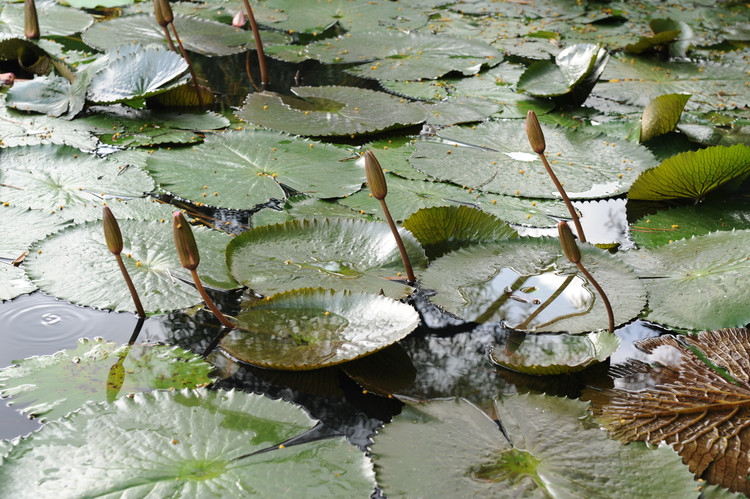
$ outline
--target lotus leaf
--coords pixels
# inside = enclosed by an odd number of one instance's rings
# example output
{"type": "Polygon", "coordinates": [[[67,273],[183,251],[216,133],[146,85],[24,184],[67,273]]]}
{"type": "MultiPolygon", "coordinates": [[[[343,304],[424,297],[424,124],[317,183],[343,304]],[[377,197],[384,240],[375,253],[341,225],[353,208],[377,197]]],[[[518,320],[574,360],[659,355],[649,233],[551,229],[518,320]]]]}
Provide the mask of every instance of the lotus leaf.
{"type": "Polygon", "coordinates": [[[85,97],[85,87],[71,85],[67,79],[59,76],[37,76],[32,81],[20,82],[8,91],[6,102],[9,107],[21,111],[32,111],[46,114],[53,117],[65,116],[68,120],[74,118],[83,108],[85,97]]]}
{"type": "MultiPolygon", "coordinates": [[[[315,219],[289,222],[282,224],[258,227],[244,233],[232,240],[227,248],[227,264],[233,276],[240,282],[258,293],[268,294],[305,287],[319,287],[376,293],[382,289],[387,296],[399,298],[410,293],[412,288],[395,280],[403,270],[403,264],[395,241],[387,224],[346,219],[315,219]]],[[[419,272],[426,264],[424,253],[419,244],[406,230],[401,228],[400,232],[415,271],[419,272]]]]}
{"type": "Polygon", "coordinates": [[[318,289],[305,288],[274,295],[259,301],[248,307],[237,317],[238,330],[234,330],[222,339],[221,346],[237,359],[261,367],[285,370],[309,370],[338,364],[371,354],[401,340],[418,326],[419,316],[412,307],[383,296],[318,289]]]}
{"type": "Polygon", "coordinates": [[[331,200],[322,200],[299,195],[290,198],[280,210],[273,208],[267,208],[253,214],[252,220],[254,228],[265,225],[278,224],[293,220],[302,219],[310,219],[322,217],[329,218],[362,218],[362,214],[331,200]]]}
{"type": "Polygon", "coordinates": [[[156,345],[120,345],[99,339],[92,341],[82,338],[75,349],[61,351],[52,355],[33,357],[18,361],[13,365],[0,370],[0,397],[10,397],[10,405],[18,405],[20,413],[44,420],[55,420],[70,412],[78,409],[90,400],[112,402],[115,398],[135,392],[157,389],[172,389],[191,388],[212,382],[207,373],[214,368],[199,356],[180,348],[156,345]]]}
{"type": "MultiPolygon", "coordinates": [[[[53,2],[38,3],[36,8],[40,32],[43,37],[52,37],[57,36],[62,37],[79,33],[95,22],[93,16],[78,9],[58,5],[53,2]]],[[[5,3],[0,16],[3,31],[15,36],[24,36],[24,5],[20,3],[5,3]]]]}
{"type": "MultiPolygon", "coordinates": [[[[566,331],[572,334],[591,331],[605,327],[607,315],[602,301],[591,284],[587,282],[578,269],[564,257],[558,240],[546,238],[517,238],[493,243],[481,243],[449,253],[435,261],[422,275],[423,287],[439,291],[432,301],[467,320],[480,323],[503,320],[509,327],[534,332],[551,332],[566,331]]],[[[615,307],[615,324],[621,324],[637,316],[645,304],[645,292],[643,285],[630,269],[617,258],[594,247],[581,244],[582,262],[602,287],[615,307]]]]}
{"type": "Polygon", "coordinates": [[[25,276],[23,269],[12,265],[7,265],[0,262],[0,302],[6,300],[10,300],[24,294],[33,292],[37,288],[25,276]]]}
{"type": "Polygon", "coordinates": [[[641,132],[640,141],[644,142],[660,135],[673,131],[679,120],[685,105],[691,96],[687,94],[666,94],[658,97],[649,103],[644,110],[641,120],[641,132]]]}
{"type": "Polygon", "coordinates": [[[286,495],[365,496],[375,488],[372,466],[367,457],[342,437],[293,445],[278,445],[313,427],[316,423],[302,409],[287,402],[237,391],[210,391],[203,390],[147,393],[123,398],[112,404],[91,404],[59,422],[53,422],[14,445],[0,467],[0,476],[5,492],[19,498],[55,495],[68,497],[117,495],[150,496],[170,496],[259,495],[269,497],[286,495]],[[257,452],[271,447],[270,452],[257,452]]]}
{"type": "Polygon", "coordinates": [[[63,213],[65,217],[77,224],[93,221],[102,221],[102,208],[107,205],[116,215],[118,220],[128,219],[137,220],[159,221],[163,223],[171,219],[174,207],[168,204],[158,201],[151,197],[126,199],[120,198],[103,201],[95,201],[67,207],[63,213]]]}
{"type": "Polygon", "coordinates": [[[248,130],[208,136],[202,144],[194,147],[157,151],[148,157],[148,168],[161,187],[181,197],[202,203],[234,209],[249,209],[272,198],[281,199],[286,197],[282,185],[299,192],[321,198],[343,197],[360,189],[365,177],[363,169],[350,162],[342,162],[348,155],[346,150],[327,144],[293,137],[285,134],[264,130],[248,130]],[[238,175],[244,179],[237,183],[238,175]]]}
{"type": "Polygon", "coordinates": [[[409,405],[375,437],[371,452],[375,462],[378,483],[389,496],[422,497],[460,497],[468,495],[479,497],[619,497],[623,494],[634,497],[677,494],[681,497],[698,497],[697,487],[677,455],[666,446],[653,449],[642,444],[622,446],[611,440],[597,428],[586,422],[587,404],[570,399],[536,395],[520,395],[495,400],[495,409],[508,439],[499,430],[496,423],[471,404],[461,399],[434,401],[409,405]]]}
{"type": "Polygon", "coordinates": [[[446,126],[461,123],[479,122],[500,111],[501,107],[496,103],[483,98],[455,98],[431,104],[425,104],[424,107],[427,113],[427,124],[437,126],[446,126]]]}
{"type": "MultiPolygon", "coordinates": [[[[132,299],[115,259],[107,248],[101,223],[92,222],[71,227],[55,234],[54,238],[38,241],[25,263],[26,273],[35,284],[49,294],[81,305],[118,311],[135,311],[132,299]]],[[[184,308],[198,304],[203,300],[193,286],[188,271],[181,267],[175,248],[171,227],[159,221],[149,222],[122,219],[119,223],[124,241],[123,260],[147,313],[158,313],[184,308]]],[[[206,285],[222,289],[231,289],[239,286],[227,273],[223,259],[224,249],[231,237],[227,234],[196,226],[194,231],[201,257],[198,273],[206,285]]]]}
{"type": "Polygon", "coordinates": [[[541,61],[533,63],[521,77],[518,81],[518,88],[524,92],[537,97],[553,97],[566,94],[582,83],[594,73],[596,77],[603,71],[607,60],[606,51],[597,45],[589,44],[580,44],[570,46],[558,54],[555,58],[555,62],[549,61],[541,61]]]}
{"type": "Polygon", "coordinates": [[[15,259],[25,252],[33,242],[46,236],[64,227],[66,220],[60,213],[51,214],[38,210],[33,210],[0,204],[0,234],[4,235],[0,241],[0,258],[15,259]]]}

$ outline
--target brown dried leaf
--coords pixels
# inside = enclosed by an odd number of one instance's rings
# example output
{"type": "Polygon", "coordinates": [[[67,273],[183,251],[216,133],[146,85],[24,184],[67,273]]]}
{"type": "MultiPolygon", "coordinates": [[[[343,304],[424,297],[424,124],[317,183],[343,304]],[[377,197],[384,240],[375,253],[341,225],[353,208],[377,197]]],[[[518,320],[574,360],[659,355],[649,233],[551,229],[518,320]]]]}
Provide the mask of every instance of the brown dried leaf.
{"type": "Polygon", "coordinates": [[[617,369],[618,373],[626,376],[617,382],[625,387],[597,392],[589,389],[583,396],[591,399],[595,414],[612,435],[624,443],[641,440],[656,444],[664,442],[672,446],[695,475],[737,492],[750,493],[750,483],[747,479],[750,469],[750,332],[743,327],[701,333],[694,337],[676,337],[670,335],[647,339],[637,343],[640,348],[658,357],[661,361],[652,365],[632,360],[617,369]],[[698,357],[703,354],[709,362],[727,371],[723,375],[698,357]]]}

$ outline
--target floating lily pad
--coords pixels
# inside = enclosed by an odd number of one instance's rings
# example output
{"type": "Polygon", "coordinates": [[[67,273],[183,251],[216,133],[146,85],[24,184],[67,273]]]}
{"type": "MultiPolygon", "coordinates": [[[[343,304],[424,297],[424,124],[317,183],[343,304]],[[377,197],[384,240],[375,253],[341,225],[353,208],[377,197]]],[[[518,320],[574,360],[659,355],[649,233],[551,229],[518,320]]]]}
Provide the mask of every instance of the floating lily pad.
{"type": "Polygon", "coordinates": [[[253,214],[252,219],[253,227],[283,223],[289,221],[300,219],[327,218],[363,218],[362,214],[340,204],[334,200],[323,200],[302,196],[295,196],[286,201],[281,210],[278,210],[268,207],[253,214]]]}
{"type": "Polygon", "coordinates": [[[566,94],[585,81],[592,72],[602,72],[608,58],[605,50],[594,44],[578,44],[566,48],[555,57],[555,61],[541,61],[533,63],[520,78],[517,85],[520,90],[531,95],[539,97],[553,97],[566,94]]]}
{"type": "Polygon", "coordinates": [[[19,412],[44,421],[57,419],[83,406],[88,400],[112,402],[115,398],[132,393],[157,389],[172,389],[191,388],[212,382],[207,374],[214,368],[199,356],[178,347],[139,344],[130,346],[96,340],[81,339],[76,349],[60,351],[52,355],[33,357],[18,361],[14,361],[14,365],[0,370],[0,396],[11,398],[9,405],[18,406],[19,412]]]}
{"type": "Polygon", "coordinates": [[[482,121],[501,110],[501,106],[495,102],[482,98],[456,98],[442,101],[432,104],[423,104],[427,114],[426,124],[438,126],[447,126],[460,123],[466,123],[482,121]]]}
{"type": "MultiPolygon", "coordinates": [[[[495,243],[483,243],[452,252],[436,260],[422,275],[423,286],[439,293],[430,300],[469,321],[482,323],[503,320],[509,327],[534,332],[551,332],[564,331],[574,334],[604,328],[607,323],[607,315],[603,302],[591,284],[587,282],[579,270],[564,257],[558,240],[545,238],[517,238],[495,243]]],[[[615,324],[621,324],[637,316],[645,305],[645,291],[641,282],[626,265],[610,254],[591,246],[581,244],[582,262],[608,295],[610,302],[618,304],[614,308],[615,324]]]]}
{"type": "Polygon", "coordinates": [[[299,135],[318,136],[353,135],[374,132],[390,128],[407,126],[424,122],[427,113],[418,104],[410,103],[386,93],[354,87],[336,86],[327,87],[296,87],[292,89],[297,97],[283,95],[267,92],[258,92],[250,94],[237,115],[245,120],[269,128],[299,135]]]}
{"type": "Polygon", "coordinates": [[[143,170],[133,167],[125,168],[113,162],[101,159],[73,148],[65,146],[42,145],[21,148],[3,149],[0,152],[0,198],[16,206],[48,210],[63,209],[68,206],[101,200],[106,197],[137,197],[153,189],[153,182],[143,170]]]}
{"type": "Polygon", "coordinates": [[[666,94],[658,97],[649,103],[644,110],[641,120],[641,132],[640,141],[644,142],[660,135],[673,131],[679,120],[685,105],[690,98],[690,94],[666,94]]]}
{"type": "Polygon", "coordinates": [[[509,345],[493,347],[490,354],[491,360],[506,368],[527,374],[540,375],[552,375],[569,373],[579,371],[598,362],[603,362],[615,352],[620,345],[620,338],[606,330],[582,335],[556,334],[546,334],[524,335],[520,340],[520,344],[509,349],[509,345]]]}
{"type": "MultiPolygon", "coordinates": [[[[31,280],[47,293],[80,305],[119,311],[135,311],[132,299],[114,256],[107,249],[101,222],[91,222],[74,226],[57,233],[53,237],[38,242],[25,262],[26,271],[31,280]]],[[[171,226],[167,223],[121,220],[119,224],[124,240],[123,260],[147,313],[157,313],[184,308],[198,304],[203,300],[193,286],[189,272],[181,267],[175,248],[171,226]]],[[[221,289],[231,289],[239,286],[227,273],[224,261],[224,249],[231,238],[228,234],[195,226],[194,233],[202,259],[197,272],[206,285],[221,289]]]]}
{"type": "Polygon", "coordinates": [[[36,286],[27,279],[22,268],[17,267],[0,263],[0,301],[10,300],[24,294],[30,293],[36,290],[36,286]]]}
{"type": "Polygon", "coordinates": [[[77,224],[93,221],[101,221],[103,214],[102,210],[105,205],[110,207],[119,221],[125,219],[168,222],[171,218],[174,207],[168,204],[158,201],[151,197],[142,198],[117,198],[98,202],[94,201],[83,204],[78,204],[66,208],[62,213],[64,217],[71,220],[77,224]]]}
{"type": "Polygon", "coordinates": [[[293,370],[308,370],[339,364],[368,355],[399,341],[419,325],[419,316],[412,307],[383,296],[318,289],[305,288],[278,294],[257,302],[238,315],[237,324],[241,330],[234,330],[222,339],[221,346],[234,357],[251,364],[272,369],[293,370]]]}
{"type": "Polygon", "coordinates": [[[59,213],[52,214],[38,210],[32,210],[5,205],[0,202],[0,233],[3,237],[0,241],[0,258],[17,259],[35,241],[44,237],[60,229],[65,226],[66,219],[59,213]]]}
{"type": "Polygon", "coordinates": [[[83,109],[85,98],[85,88],[80,85],[73,86],[66,78],[58,76],[37,76],[32,80],[18,83],[9,89],[6,101],[8,107],[20,111],[30,111],[42,113],[54,117],[59,117],[63,116],[67,119],[71,119],[83,109]]]}
{"type": "MultiPolygon", "coordinates": [[[[452,127],[442,130],[437,138],[417,143],[417,149],[410,159],[413,166],[426,174],[462,185],[496,193],[526,197],[557,198],[559,194],[538,156],[531,150],[523,123],[516,121],[487,122],[475,127],[452,127]]],[[[640,172],[654,164],[655,160],[645,147],[601,135],[597,136],[568,129],[549,129],[544,126],[549,162],[570,197],[576,199],[607,197],[624,193],[640,172]]]]}
{"type": "Polygon", "coordinates": [[[417,180],[427,180],[429,177],[413,168],[409,162],[409,157],[416,151],[415,144],[418,139],[413,136],[399,136],[376,140],[362,146],[362,150],[371,150],[376,156],[384,172],[394,174],[405,178],[417,180]]]}
{"type": "Polygon", "coordinates": [[[628,195],[629,199],[652,200],[661,200],[681,198],[700,198],[720,186],[732,180],[743,176],[750,172],[750,146],[738,144],[730,147],[716,146],[696,151],[687,151],[668,158],[659,165],[643,172],[632,185],[628,195]]]}
{"type": "Polygon", "coordinates": [[[750,320],[750,287],[743,284],[750,276],[750,231],[746,230],[713,233],[675,242],[649,250],[627,252],[623,256],[643,279],[649,298],[649,320],[668,325],[692,329],[715,329],[745,326],[750,320]]]}
{"type": "Polygon", "coordinates": [[[614,497],[623,494],[633,497],[676,494],[682,497],[698,497],[696,484],[676,453],[666,446],[653,449],[645,445],[623,446],[609,439],[599,428],[587,423],[587,404],[571,399],[536,395],[520,395],[495,401],[495,407],[508,439],[499,430],[496,423],[471,404],[460,399],[436,401],[406,406],[402,412],[375,437],[371,452],[376,465],[378,483],[389,496],[424,497],[614,497]]]}
{"type": "MultiPolygon", "coordinates": [[[[67,7],[50,2],[40,3],[36,7],[40,33],[42,37],[59,36],[69,36],[84,30],[94,22],[93,16],[75,8],[67,7]]],[[[0,23],[2,23],[2,30],[16,36],[24,36],[24,4],[18,3],[5,3],[0,16],[0,23]]]]}
{"type": "Polygon", "coordinates": [[[319,490],[324,495],[334,490],[351,497],[369,495],[374,488],[372,465],[366,456],[342,437],[281,447],[281,443],[313,427],[316,423],[302,409],[287,402],[237,391],[209,391],[204,390],[145,393],[123,398],[112,404],[89,405],[60,422],[53,422],[16,444],[5,458],[0,473],[5,492],[15,497],[60,495],[61,490],[77,496],[114,495],[131,494],[137,496],[212,496],[216,494],[258,494],[263,496],[304,495],[319,490]],[[255,453],[273,446],[271,452],[255,453]]]}
{"type": "MultiPolygon", "coordinates": [[[[232,240],[227,249],[227,264],[233,276],[241,283],[259,293],[268,294],[305,287],[318,287],[375,293],[383,289],[386,295],[397,298],[410,294],[411,288],[392,279],[406,279],[397,275],[405,270],[393,236],[387,224],[346,219],[315,219],[289,222],[277,225],[258,227],[244,233],[232,240]]],[[[400,232],[414,269],[418,273],[427,263],[419,243],[403,228],[400,232]]]]}
{"type": "Polygon", "coordinates": [[[404,221],[404,227],[414,235],[425,250],[428,258],[432,259],[441,256],[447,252],[481,242],[494,241],[510,238],[517,237],[517,232],[506,223],[494,216],[466,206],[446,206],[421,209],[404,221]]]}
{"type": "Polygon", "coordinates": [[[360,189],[365,177],[363,169],[351,162],[342,162],[349,154],[346,150],[328,144],[292,137],[288,135],[265,130],[249,130],[208,136],[203,143],[195,147],[157,151],[148,157],[148,168],[162,188],[180,197],[215,206],[237,209],[248,209],[274,198],[283,200],[286,196],[281,184],[305,194],[321,198],[343,197],[360,189]],[[241,183],[237,181],[238,175],[244,179],[241,183]]]}

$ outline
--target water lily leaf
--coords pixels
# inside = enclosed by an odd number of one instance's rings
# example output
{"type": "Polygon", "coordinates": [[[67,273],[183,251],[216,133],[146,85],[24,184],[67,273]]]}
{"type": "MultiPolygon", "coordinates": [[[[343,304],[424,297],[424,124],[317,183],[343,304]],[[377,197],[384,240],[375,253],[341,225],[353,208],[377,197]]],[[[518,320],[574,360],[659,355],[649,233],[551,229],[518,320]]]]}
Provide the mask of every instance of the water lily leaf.
{"type": "Polygon", "coordinates": [[[20,256],[33,242],[61,229],[65,226],[67,217],[63,217],[60,213],[51,214],[40,210],[33,210],[11,206],[0,203],[0,233],[3,237],[0,241],[0,257],[13,260],[20,256]]]}
{"type": "Polygon", "coordinates": [[[667,45],[675,40],[680,35],[681,31],[679,30],[669,30],[656,33],[652,36],[644,37],[640,37],[636,43],[625,45],[625,51],[629,53],[639,54],[667,45]]]}
{"type": "Polygon", "coordinates": [[[722,231],[750,229],[750,202],[742,199],[731,200],[725,199],[706,200],[701,205],[693,205],[664,210],[645,216],[632,224],[630,228],[630,236],[639,247],[655,247],[694,236],[707,234],[714,231],[722,231]]]}
{"type": "Polygon", "coordinates": [[[253,214],[252,219],[253,227],[283,223],[288,221],[300,219],[325,218],[362,218],[362,214],[342,205],[335,201],[331,200],[324,200],[298,195],[287,200],[281,210],[268,207],[253,214]]]}
{"type": "MultiPolygon", "coordinates": [[[[558,240],[546,238],[516,238],[494,243],[490,242],[478,244],[452,252],[436,260],[422,275],[423,286],[439,293],[430,300],[469,321],[481,323],[503,320],[509,327],[534,332],[549,332],[566,331],[572,334],[591,331],[606,327],[607,315],[603,302],[591,284],[587,282],[578,269],[564,257],[558,240]]],[[[615,324],[621,324],[638,315],[645,304],[645,291],[641,282],[626,265],[610,254],[588,245],[581,244],[582,262],[602,287],[615,307],[615,324]]]]}
{"type": "Polygon", "coordinates": [[[461,399],[433,401],[406,406],[374,439],[371,453],[375,462],[378,483],[389,496],[459,497],[468,495],[478,497],[579,497],[584,496],[613,497],[623,494],[635,497],[675,493],[683,497],[698,497],[696,484],[676,454],[666,446],[653,449],[642,444],[622,446],[611,440],[597,428],[586,422],[587,405],[577,400],[537,395],[519,395],[496,400],[495,409],[512,444],[505,437],[494,422],[473,405],[461,399]],[[637,473],[638,480],[633,479],[631,473],[637,473]]]}
{"type": "MultiPolygon", "coordinates": [[[[25,260],[26,273],[34,283],[47,293],[70,302],[95,308],[119,311],[135,311],[132,299],[114,256],[110,253],[106,244],[101,223],[91,222],[68,228],[55,234],[53,238],[40,241],[32,247],[31,254],[25,260]]],[[[123,236],[124,248],[122,255],[124,262],[147,313],[157,313],[189,307],[202,302],[201,297],[193,286],[189,272],[181,267],[175,248],[171,227],[167,223],[130,220],[120,220],[119,224],[123,236]]],[[[224,250],[231,237],[227,234],[196,226],[193,230],[201,256],[198,274],[206,285],[221,289],[231,289],[239,286],[228,274],[223,260],[224,250]]]]}
{"type": "Polygon", "coordinates": [[[401,127],[421,123],[426,119],[426,113],[419,104],[408,103],[401,99],[385,93],[355,87],[329,86],[327,87],[296,87],[292,89],[297,97],[283,95],[267,92],[250,93],[237,116],[245,120],[268,128],[300,135],[323,136],[350,135],[368,133],[396,127],[401,127]]]}
{"type": "Polygon", "coordinates": [[[426,122],[430,125],[441,126],[447,126],[459,123],[479,122],[500,111],[502,107],[498,104],[483,98],[457,98],[446,100],[432,104],[423,104],[427,114],[427,118],[426,122]]]}
{"type": "Polygon", "coordinates": [[[750,369],[747,352],[750,347],[750,336],[746,328],[702,332],[696,336],[678,337],[667,335],[638,342],[639,349],[659,356],[660,363],[648,364],[641,361],[631,360],[623,366],[617,366],[621,371],[633,373],[619,381],[620,387],[599,392],[587,391],[585,396],[591,398],[596,416],[614,437],[624,443],[641,440],[653,443],[663,442],[672,446],[682,457],[693,473],[709,482],[746,494],[750,493],[750,487],[746,478],[750,470],[748,455],[750,436],[746,426],[750,404],[750,380],[747,373],[750,369]]]}
{"type": "Polygon", "coordinates": [[[21,413],[44,421],[57,419],[83,406],[88,400],[112,402],[116,398],[132,393],[157,389],[172,389],[191,388],[212,382],[207,374],[214,368],[199,356],[175,346],[139,344],[131,346],[97,340],[80,339],[74,350],[63,350],[52,355],[40,356],[14,361],[14,365],[0,370],[0,396],[11,398],[9,405],[18,406],[21,413]]]}
{"type": "Polygon", "coordinates": [[[341,197],[359,190],[365,179],[364,170],[351,162],[342,162],[349,154],[346,150],[328,144],[292,137],[285,134],[264,130],[247,130],[208,136],[203,143],[195,147],[157,151],[148,157],[148,168],[161,187],[183,198],[211,205],[235,209],[248,209],[274,198],[283,200],[286,196],[281,184],[296,191],[319,198],[341,197]],[[236,182],[239,174],[244,180],[236,182]]]}
{"type": "Polygon", "coordinates": [[[143,198],[118,198],[105,201],[94,201],[66,207],[63,213],[64,217],[78,224],[91,221],[101,221],[103,214],[103,206],[109,206],[119,220],[128,219],[167,222],[171,219],[174,207],[148,196],[143,198]]]}
{"type": "Polygon", "coordinates": [[[419,140],[414,136],[397,136],[384,139],[379,139],[362,146],[362,150],[371,150],[376,156],[384,172],[394,174],[404,178],[418,180],[427,180],[429,177],[413,168],[409,161],[410,156],[416,151],[415,143],[419,140]]]}
{"type": "Polygon", "coordinates": [[[316,423],[300,408],[287,402],[238,391],[209,391],[203,389],[194,391],[145,393],[123,398],[112,404],[92,404],[63,420],[46,424],[43,430],[23,439],[12,448],[0,468],[0,476],[6,492],[16,497],[59,494],[62,489],[76,496],[99,496],[128,494],[136,496],[209,496],[225,491],[274,496],[336,490],[348,496],[365,496],[374,489],[372,465],[364,454],[342,437],[281,447],[281,443],[309,429],[316,423]],[[269,452],[255,453],[271,446],[277,447],[269,452]]]}
{"type": "Polygon", "coordinates": [[[628,199],[661,200],[681,198],[700,198],[723,184],[750,172],[750,146],[738,144],[730,147],[716,146],[696,151],[687,151],[668,158],[659,165],[645,171],[636,179],[628,193],[628,199]]]}
{"type": "Polygon", "coordinates": [[[750,322],[750,289],[742,284],[750,275],[750,268],[747,264],[750,254],[750,230],[717,232],[691,238],[648,250],[626,252],[623,257],[643,279],[649,298],[649,320],[677,327],[693,329],[713,329],[742,326],[750,322]]]}
{"type": "MultiPolygon", "coordinates": [[[[416,144],[417,149],[410,159],[413,166],[426,174],[461,185],[495,193],[525,197],[558,198],[559,194],[538,156],[531,151],[522,121],[494,121],[471,127],[452,127],[442,130],[436,139],[422,141],[416,144]]],[[[655,163],[653,156],[645,147],[625,141],[620,142],[605,135],[597,136],[568,129],[549,129],[543,124],[550,163],[571,198],[578,199],[608,197],[625,192],[641,171],[655,163]]]]}
{"type": "MultiPolygon", "coordinates": [[[[224,56],[242,52],[248,47],[255,47],[251,31],[237,30],[229,25],[194,17],[175,14],[174,23],[183,42],[185,49],[208,56],[224,56]]],[[[124,44],[130,44],[134,42],[141,44],[157,43],[166,47],[167,43],[163,29],[157,24],[153,14],[141,14],[121,17],[95,24],[83,32],[82,39],[88,45],[103,51],[113,49],[124,44]]],[[[265,31],[262,36],[264,45],[286,44],[290,39],[287,35],[277,32],[265,31]]]]}
{"type": "Polygon", "coordinates": [[[606,52],[597,45],[591,44],[577,44],[566,48],[555,57],[555,61],[541,61],[533,63],[521,77],[518,82],[518,89],[536,97],[551,97],[558,96],[568,93],[577,85],[583,82],[592,71],[604,69],[603,64],[599,69],[596,64],[600,58],[600,51],[606,52]]]}
{"type": "Polygon", "coordinates": [[[493,241],[517,237],[517,232],[507,224],[496,217],[476,209],[465,206],[446,206],[421,209],[404,221],[404,227],[414,235],[425,250],[428,258],[434,259],[450,251],[481,242],[493,241]]]}
{"type": "Polygon", "coordinates": [[[604,361],[614,353],[620,345],[620,338],[606,330],[582,335],[558,334],[544,334],[526,335],[522,333],[517,343],[510,349],[509,345],[493,347],[490,353],[490,357],[492,361],[506,368],[527,374],[538,375],[555,375],[580,371],[593,364],[604,361]]]}
{"type": "Polygon", "coordinates": [[[65,3],[77,9],[89,9],[93,10],[98,8],[109,9],[107,8],[122,7],[134,4],[136,0],[65,0],[65,3]]]}
{"type": "Polygon", "coordinates": [[[67,79],[59,76],[37,76],[32,80],[18,83],[9,89],[6,99],[7,107],[21,111],[32,111],[46,114],[55,117],[65,116],[67,119],[71,119],[83,109],[85,98],[85,88],[74,88],[67,79]]]}
{"type": "Polygon", "coordinates": [[[22,268],[17,267],[0,263],[0,302],[12,299],[24,294],[30,293],[36,290],[36,286],[27,279],[22,268]]]}
{"type": "Polygon", "coordinates": [[[70,205],[95,201],[99,202],[106,197],[136,197],[153,189],[153,181],[142,170],[133,167],[125,168],[114,163],[66,146],[43,145],[27,147],[4,149],[0,151],[0,198],[16,206],[48,210],[62,209],[70,205]]]}
{"type": "MultiPolygon", "coordinates": [[[[397,281],[399,273],[404,271],[402,261],[394,239],[387,224],[345,219],[315,219],[289,222],[277,225],[257,227],[233,239],[227,248],[227,264],[233,276],[241,283],[259,293],[268,294],[304,287],[318,287],[375,293],[382,289],[387,296],[399,298],[410,293],[411,288],[397,281]]],[[[427,265],[424,253],[415,238],[402,228],[400,233],[416,273],[427,265]]]]}
{"type": "MultiPolygon", "coordinates": [[[[59,5],[52,2],[38,4],[36,8],[40,32],[43,37],[58,36],[66,36],[81,32],[94,22],[93,16],[78,9],[59,5]]],[[[15,36],[24,36],[24,5],[20,3],[6,3],[0,15],[0,23],[2,23],[2,31],[15,36]]]]}
{"type": "Polygon", "coordinates": [[[645,108],[641,120],[641,133],[640,142],[644,142],[660,135],[670,132],[674,130],[679,120],[685,105],[690,98],[690,94],[668,94],[656,98],[645,108]]]}
{"type": "Polygon", "coordinates": [[[244,362],[266,368],[286,370],[309,370],[339,364],[368,355],[399,341],[417,327],[419,320],[417,312],[410,306],[383,296],[318,289],[305,288],[277,294],[256,302],[237,316],[237,324],[241,330],[234,330],[222,339],[221,346],[232,356],[244,362]]]}

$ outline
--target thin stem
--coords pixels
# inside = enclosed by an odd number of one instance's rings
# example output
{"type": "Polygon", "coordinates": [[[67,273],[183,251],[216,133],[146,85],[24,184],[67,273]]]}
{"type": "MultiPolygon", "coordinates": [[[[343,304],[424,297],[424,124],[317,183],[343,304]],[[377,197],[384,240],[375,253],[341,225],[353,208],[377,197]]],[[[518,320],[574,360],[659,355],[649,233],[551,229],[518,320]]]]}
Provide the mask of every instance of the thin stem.
{"type": "Polygon", "coordinates": [[[184,48],[175,26],[173,22],[170,23],[184,59],[187,63],[194,85],[201,110],[204,110],[204,103],[202,97],[201,90],[196,76],[194,72],[192,64],[186,51],[184,48]]]}
{"type": "Polygon", "coordinates": [[[256,21],[254,17],[253,12],[248,0],[243,0],[246,9],[253,34],[255,40],[256,48],[258,55],[259,65],[261,76],[262,87],[265,91],[269,82],[266,61],[263,46],[256,21]]]}
{"type": "Polygon", "coordinates": [[[236,327],[232,322],[228,320],[216,306],[210,298],[205,290],[195,269],[191,269],[190,271],[197,288],[201,296],[208,307],[224,326],[233,329],[236,327]]]}
{"type": "Polygon", "coordinates": [[[388,223],[394,236],[404,264],[409,284],[412,284],[416,282],[416,278],[413,272],[411,264],[401,237],[388,209],[384,199],[381,199],[380,202],[388,223]]]}
{"type": "Polygon", "coordinates": [[[166,26],[163,26],[166,38],[169,44],[170,48],[173,52],[177,52],[177,50],[175,47],[168,29],[166,26]]]}
{"type": "Polygon", "coordinates": [[[250,69],[250,51],[246,52],[246,58],[245,65],[246,73],[252,85],[256,92],[259,92],[260,90],[254,81],[250,69]]]}
{"type": "Polygon", "coordinates": [[[576,228],[579,239],[582,242],[587,242],[578,216],[566,192],[557,178],[543,153],[540,153],[539,155],[547,171],[561,195],[570,213],[576,228]]]}
{"type": "Polygon", "coordinates": [[[576,264],[579,269],[586,277],[596,289],[600,295],[603,301],[607,311],[609,320],[609,329],[610,333],[614,333],[614,317],[612,309],[609,301],[604,291],[598,283],[594,278],[584,267],[580,262],[576,263],[576,264]]]}
{"type": "Polygon", "coordinates": [[[120,254],[114,254],[120,268],[122,274],[126,282],[135,305],[138,316],[142,319],[147,317],[143,308],[137,292],[131,279],[125,267],[124,263],[120,254]]]}

